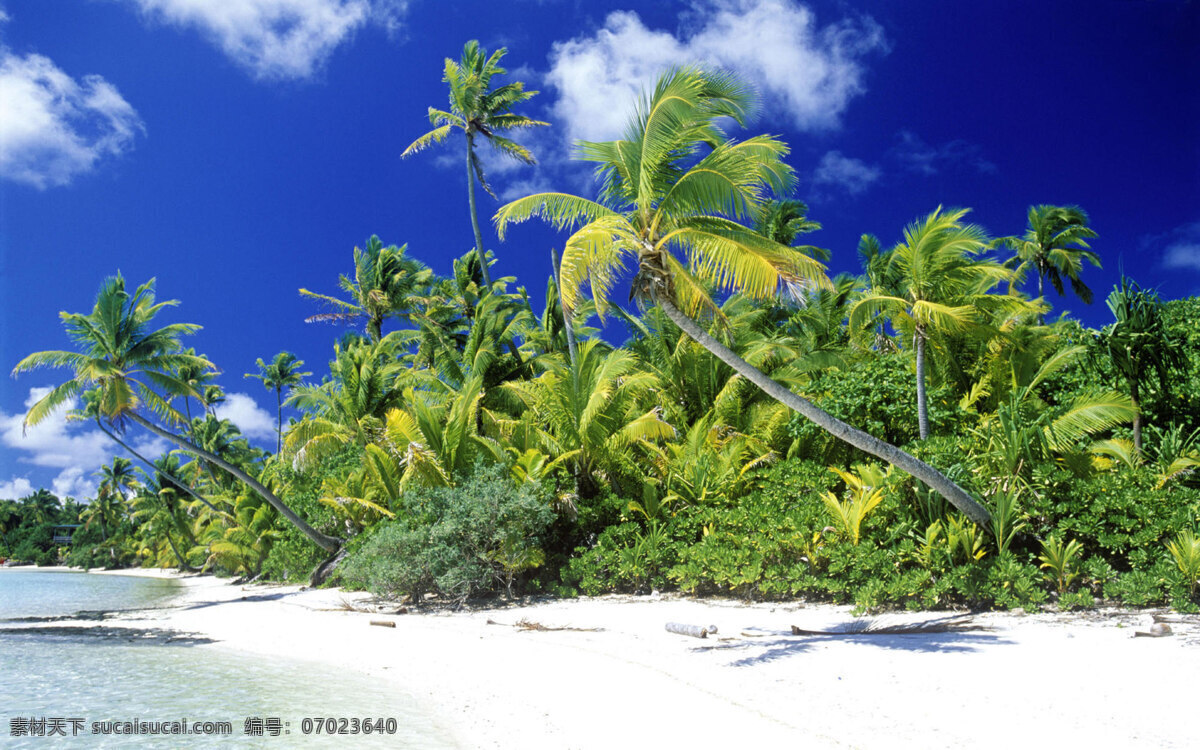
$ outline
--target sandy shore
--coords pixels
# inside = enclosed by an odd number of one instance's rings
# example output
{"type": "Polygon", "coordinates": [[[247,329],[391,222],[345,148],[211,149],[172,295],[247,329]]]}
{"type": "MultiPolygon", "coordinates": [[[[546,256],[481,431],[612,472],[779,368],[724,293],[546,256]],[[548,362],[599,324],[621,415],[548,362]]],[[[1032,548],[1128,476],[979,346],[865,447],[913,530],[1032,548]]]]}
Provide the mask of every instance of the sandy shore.
{"type": "MultiPolygon", "coordinates": [[[[173,606],[107,624],[171,629],[208,636],[218,643],[200,648],[230,648],[262,655],[315,660],[390,681],[419,700],[465,748],[606,748],[676,747],[917,748],[1045,746],[1059,742],[1091,748],[1195,747],[1195,676],[1200,673],[1200,618],[1175,616],[1173,637],[1133,637],[1152,623],[1148,613],[982,615],[974,620],[986,630],[920,635],[792,636],[790,626],[821,630],[853,621],[847,607],[770,605],[648,597],[604,597],[462,613],[394,614],[351,610],[370,607],[367,595],[287,586],[237,586],[209,577],[180,577],[185,590],[173,606]],[[665,632],[667,621],[718,627],[718,633],[702,640],[665,632]],[[546,631],[516,627],[521,621],[543,625],[546,631]],[[371,626],[371,619],[395,622],[395,628],[371,626]]],[[[936,614],[889,616],[888,621],[932,620],[936,614]]],[[[160,571],[133,571],[139,575],[177,575],[160,571]]]]}

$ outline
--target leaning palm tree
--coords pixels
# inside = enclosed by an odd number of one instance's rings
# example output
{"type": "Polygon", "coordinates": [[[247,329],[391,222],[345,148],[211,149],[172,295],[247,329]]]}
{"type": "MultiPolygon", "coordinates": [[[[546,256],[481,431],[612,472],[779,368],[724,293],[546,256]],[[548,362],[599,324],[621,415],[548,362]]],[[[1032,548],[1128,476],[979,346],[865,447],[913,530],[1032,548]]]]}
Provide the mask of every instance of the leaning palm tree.
{"type": "Polygon", "coordinates": [[[1087,214],[1080,208],[1073,206],[1035,205],[1028,209],[1028,227],[1022,237],[1002,237],[996,242],[1013,250],[1016,254],[1007,263],[1014,271],[1014,283],[1019,284],[1030,270],[1037,275],[1038,297],[1044,297],[1044,281],[1048,278],[1058,295],[1064,295],[1063,276],[1067,279],[1076,295],[1088,305],[1093,299],[1092,290],[1079,278],[1084,260],[1100,268],[1100,260],[1096,253],[1090,250],[1087,240],[1097,237],[1097,233],[1089,227],[1087,214]]]}
{"type": "Polygon", "coordinates": [[[153,329],[153,318],[165,307],[175,305],[177,301],[155,302],[153,280],[139,286],[132,294],[126,291],[124,278],[119,273],[103,282],[91,314],[60,313],[68,334],[82,351],[47,351],[31,354],[14,366],[13,375],[44,367],[71,369],[73,377],[54,388],[30,407],[23,422],[26,428],[37,424],[92,387],[100,388],[96,406],[102,416],[120,432],[130,421],[227,471],[264,498],[313,542],[332,553],[340,550],[342,542],[312,528],[260,482],[236,466],[188,441],[153,421],[154,415],[169,423],[183,423],[184,417],[170,405],[170,399],[157,392],[161,390],[171,396],[197,396],[196,390],[173,375],[182,367],[195,366],[214,368],[206,359],[184,352],[178,339],[199,329],[198,325],[178,323],[153,329]]]}
{"type": "Polygon", "coordinates": [[[871,289],[850,309],[849,322],[850,330],[859,330],[878,316],[886,317],[897,329],[913,339],[916,357],[916,386],[920,438],[925,439],[930,432],[926,386],[927,348],[938,334],[965,332],[979,322],[981,310],[1003,306],[1021,307],[1025,301],[1015,297],[1001,297],[987,293],[999,282],[1010,276],[1003,266],[980,256],[987,248],[987,238],[979,226],[960,222],[969,210],[961,209],[943,213],[940,207],[925,218],[906,226],[903,242],[887,253],[891,289],[871,289]]]}
{"type": "Polygon", "coordinates": [[[304,362],[291,352],[281,350],[273,359],[270,364],[266,364],[260,357],[256,361],[260,373],[247,373],[244,377],[259,379],[268,390],[273,390],[277,396],[277,454],[282,450],[282,394],[284,389],[294,387],[300,384],[304,378],[312,374],[311,372],[301,372],[304,362]]]}
{"type": "Polygon", "coordinates": [[[491,90],[491,78],[508,72],[497,65],[507,52],[504,47],[489,55],[474,39],[465,44],[459,63],[446,57],[443,81],[449,85],[450,112],[429,107],[428,118],[434,128],[414,141],[401,155],[406,157],[446,138],[454,128],[460,129],[466,137],[466,163],[469,208],[477,255],[480,263],[485,287],[491,288],[491,278],[477,215],[475,192],[475,180],[494,198],[474,146],[477,135],[485,138],[503,155],[532,165],[536,160],[529,150],[517,143],[498,134],[503,131],[549,125],[544,122],[513,113],[512,108],[531,99],[538,91],[525,91],[523,82],[517,81],[491,90]]]}
{"type": "Polygon", "coordinates": [[[772,136],[756,136],[740,142],[727,137],[718,124],[726,117],[744,125],[754,103],[749,89],[730,76],[683,67],[664,74],[640,104],[623,140],[577,144],[582,159],[596,163],[602,187],[598,202],[563,193],[539,193],[502,206],[495,219],[502,238],[507,225],[540,215],[558,228],[576,229],[564,245],[560,285],[564,306],[569,310],[578,303],[583,285],[588,284],[601,315],[627,259],[637,259],[631,294],[643,303],[656,304],[684,332],[765,392],[850,444],[902,468],[939,491],[974,520],[985,522],[990,516],[985,508],[940,472],[899,449],[838,420],[749,364],[691,317],[699,314],[714,318],[719,330],[723,315],[708,293],[709,284],[736,289],[755,299],[774,299],[783,284],[805,282],[830,285],[821,263],[756,233],[744,225],[759,211],[768,190],[785,195],[795,182],[792,170],[783,161],[788,146],[772,136]]]}
{"type": "MultiPolygon", "coordinates": [[[[114,431],[105,426],[104,416],[100,409],[100,403],[102,392],[100,388],[95,387],[84,392],[82,396],[82,408],[70,410],[67,415],[67,420],[79,420],[92,419],[103,434],[115,442],[127,452],[154,471],[165,471],[126,442],[114,431]]],[[[167,471],[166,477],[174,482],[185,492],[215,512],[216,507],[192,488],[167,471]]]]}

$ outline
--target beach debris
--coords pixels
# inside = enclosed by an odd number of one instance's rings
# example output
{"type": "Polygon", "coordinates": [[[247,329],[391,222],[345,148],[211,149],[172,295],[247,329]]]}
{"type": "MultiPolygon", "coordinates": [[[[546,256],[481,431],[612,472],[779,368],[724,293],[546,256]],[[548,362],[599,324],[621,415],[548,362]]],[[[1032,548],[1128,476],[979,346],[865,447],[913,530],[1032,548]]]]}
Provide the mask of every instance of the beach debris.
{"type": "Polygon", "coordinates": [[[668,622],[665,626],[666,631],[676,634],[699,638],[706,638],[710,632],[716,633],[716,627],[705,627],[680,623],[668,622]]]}
{"type": "Polygon", "coordinates": [[[1152,615],[1153,622],[1158,623],[1167,623],[1191,625],[1200,624],[1200,620],[1195,616],[1177,616],[1157,615],[1152,615]]]}
{"type": "Polygon", "coordinates": [[[504,623],[488,618],[485,624],[492,625],[510,626],[516,629],[524,631],[551,632],[569,631],[572,632],[603,632],[604,628],[584,628],[569,626],[548,626],[541,623],[524,618],[512,624],[504,623]]]}
{"type": "Polygon", "coordinates": [[[370,620],[369,623],[372,626],[376,626],[392,628],[396,628],[396,622],[389,620],[370,620]]]}
{"type": "Polygon", "coordinates": [[[804,629],[794,625],[790,627],[792,635],[825,636],[869,635],[903,635],[940,633],[987,630],[986,626],[975,624],[971,615],[956,615],[947,617],[911,622],[890,623],[878,620],[860,619],[821,630],[804,629]]]}
{"type": "Polygon", "coordinates": [[[1145,631],[1136,631],[1133,637],[1164,637],[1171,636],[1173,632],[1169,625],[1163,622],[1156,622],[1150,626],[1148,633],[1145,631]]]}

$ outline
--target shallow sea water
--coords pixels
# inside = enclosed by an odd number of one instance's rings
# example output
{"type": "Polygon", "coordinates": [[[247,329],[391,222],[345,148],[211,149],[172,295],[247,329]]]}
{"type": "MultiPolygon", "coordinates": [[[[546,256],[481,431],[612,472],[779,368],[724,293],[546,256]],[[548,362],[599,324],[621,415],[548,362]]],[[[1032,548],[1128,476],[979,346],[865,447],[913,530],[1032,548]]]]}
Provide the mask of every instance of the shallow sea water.
{"type": "Polygon", "coordinates": [[[56,616],[83,611],[142,608],[162,605],[179,592],[178,584],[164,580],[76,573],[7,569],[0,573],[0,746],[39,748],[136,748],[257,747],[273,748],[332,747],[451,748],[455,746],[433,718],[421,712],[415,699],[394,684],[306,662],[272,659],[183,638],[147,637],[138,632],[120,632],[114,637],[97,637],[49,622],[22,622],[13,618],[56,616]],[[230,722],[231,735],[151,735],[123,736],[92,734],[93,722],[127,721],[172,722],[230,722]],[[395,734],[318,735],[304,733],[304,720],[318,717],[395,719],[395,734]],[[24,719],[61,719],[66,736],[15,736],[13,732],[24,719]],[[254,732],[260,718],[264,735],[246,734],[248,719],[254,732]],[[84,720],[76,736],[69,718],[84,720]],[[269,736],[276,719],[280,735],[269,736]]]}

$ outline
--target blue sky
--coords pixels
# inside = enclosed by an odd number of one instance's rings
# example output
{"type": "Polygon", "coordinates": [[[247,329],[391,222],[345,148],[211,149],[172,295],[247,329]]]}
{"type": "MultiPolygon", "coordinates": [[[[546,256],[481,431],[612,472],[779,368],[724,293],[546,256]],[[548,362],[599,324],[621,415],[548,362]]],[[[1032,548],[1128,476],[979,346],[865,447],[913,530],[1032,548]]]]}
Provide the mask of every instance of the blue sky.
{"type": "MultiPolygon", "coordinates": [[[[535,168],[488,159],[492,183],[505,199],[544,189],[591,192],[590,172],[569,161],[572,138],[617,138],[635,93],[670,63],[699,62],[734,69],[761,90],[765,109],[748,133],[771,132],[787,140],[811,216],[826,226],[810,240],[833,250],[832,271],[858,271],[854,244],[864,231],[895,243],[905,223],[942,205],[972,207],[972,218],[995,235],[1020,234],[1031,203],[1079,204],[1090,214],[1104,268],[1085,270],[1098,301],[1089,308],[1073,298],[1051,301],[1096,327],[1108,321],[1103,299],[1122,270],[1171,299],[1200,292],[1200,5],[1186,0],[1089,0],[1085,2],[801,2],[782,0],[612,3],[536,1],[439,3],[408,0],[0,0],[0,370],[32,351],[68,347],[57,312],[87,312],[102,278],[120,269],[133,284],[156,276],[160,298],[181,300],[163,319],[203,325],[190,343],[217,363],[230,398],[225,412],[261,445],[272,445],[273,398],[245,373],[283,348],[296,352],[320,376],[339,330],[302,321],[318,310],[296,292],[301,287],[332,294],[355,246],[376,233],[443,272],[472,245],[459,140],[402,161],[399,153],[427,128],[426,107],[447,105],[441,63],[474,37],[489,49],[506,46],[509,75],[542,92],[523,111],[553,124],[524,139],[541,161],[535,168]]],[[[96,430],[55,420],[21,437],[20,419],[35,390],[61,381],[61,373],[44,371],[0,380],[0,497],[19,496],[40,485],[82,498],[94,489],[93,471],[114,452],[96,430]]],[[[533,224],[519,226],[502,245],[485,229],[500,275],[514,275],[540,300],[549,270],[548,253],[563,237],[533,224]]],[[[481,214],[490,215],[499,204],[484,195],[481,214]]]]}

